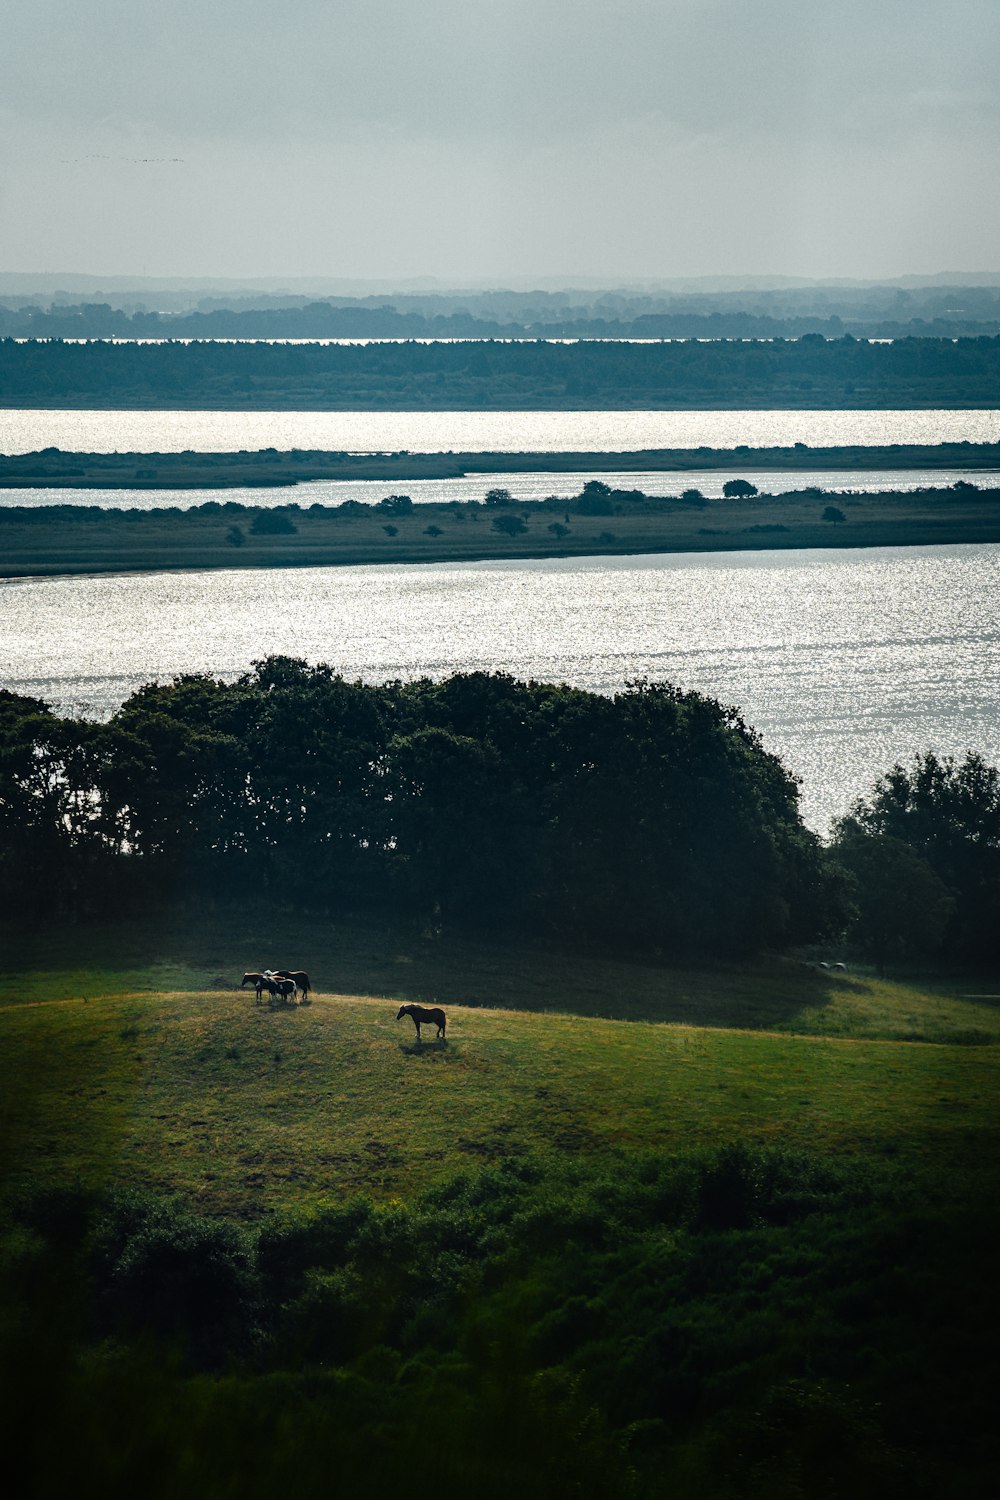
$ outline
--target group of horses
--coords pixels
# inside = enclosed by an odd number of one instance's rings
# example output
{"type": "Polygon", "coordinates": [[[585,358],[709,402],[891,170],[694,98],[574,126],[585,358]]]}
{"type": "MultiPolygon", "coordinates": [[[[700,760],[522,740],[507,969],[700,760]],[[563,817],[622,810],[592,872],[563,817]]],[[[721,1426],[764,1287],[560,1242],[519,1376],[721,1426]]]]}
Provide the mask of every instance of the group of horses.
{"type": "Polygon", "coordinates": [[[245,972],[240,987],[244,988],[247,984],[253,984],[258,1003],[266,990],[270,998],[284,1002],[295,1003],[300,993],[303,1001],[311,991],[309,976],[305,971],[267,970],[260,972],[245,972]]]}
{"type": "MultiPolygon", "coordinates": [[[[300,993],[304,1001],[312,989],[309,976],[305,971],[265,970],[244,973],[240,988],[245,988],[249,983],[254,986],[258,1003],[265,991],[273,1001],[295,1003],[300,993]]],[[[445,1012],[439,1007],[428,1008],[410,1003],[400,1006],[396,1018],[397,1022],[408,1015],[415,1025],[417,1042],[421,1040],[421,1025],[430,1025],[436,1027],[436,1037],[441,1040],[445,1039],[447,1021],[445,1012]]]]}

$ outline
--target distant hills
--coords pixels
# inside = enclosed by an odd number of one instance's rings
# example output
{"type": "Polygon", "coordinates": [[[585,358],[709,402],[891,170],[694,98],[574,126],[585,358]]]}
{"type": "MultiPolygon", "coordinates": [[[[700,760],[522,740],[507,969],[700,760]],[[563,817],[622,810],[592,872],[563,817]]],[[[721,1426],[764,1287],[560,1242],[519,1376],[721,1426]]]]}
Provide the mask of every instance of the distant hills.
{"type": "Polygon", "coordinates": [[[775,275],[755,276],[722,275],[619,281],[573,277],[513,278],[498,285],[495,281],[448,283],[431,276],[392,279],[331,277],[327,276],[231,278],[214,276],[188,277],[159,277],[71,272],[0,271],[0,296],[118,293],[171,293],[197,297],[222,293],[243,297],[296,295],[311,298],[331,296],[390,296],[418,292],[444,296],[494,293],[498,291],[588,294],[591,298],[609,294],[703,293],[822,288],[908,288],[954,286],[1000,286],[1000,270],[975,272],[952,271],[884,278],[813,278],[775,275]]]}
{"type": "Polygon", "coordinates": [[[490,316],[480,309],[408,310],[397,305],[316,301],[300,306],[280,305],[254,308],[204,307],[186,313],[119,309],[106,302],[0,308],[0,338],[28,339],[157,340],[479,339],[510,340],[768,340],[818,337],[832,341],[848,335],[856,339],[963,338],[1000,335],[1000,293],[993,305],[970,309],[924,309],[921,315],[839,314],[782,314],[739,310],[632,312],[635,310],[533,308],[518,316],[490,316]]]}
{"type": "Polygon", "coordinates": [[[386,337],[796,338],[812,332],[827,337],[975,336],[1000,332],[1000,273],[952,273],[877,282],[760,277],[704,277],[616,287],[567,283],[526,286],[450,288],[426,278],[403,283],[377,283],[324,278],[256,281],[0,273],[0,336],[52,338],[267,338],[386,337]]]}

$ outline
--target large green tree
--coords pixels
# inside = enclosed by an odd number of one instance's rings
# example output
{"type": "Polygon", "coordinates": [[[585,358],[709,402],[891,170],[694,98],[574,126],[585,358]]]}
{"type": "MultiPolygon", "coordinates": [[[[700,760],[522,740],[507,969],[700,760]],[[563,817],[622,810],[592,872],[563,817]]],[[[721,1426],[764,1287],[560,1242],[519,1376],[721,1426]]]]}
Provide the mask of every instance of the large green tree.
{"type": "Polygon", "coordinates": [[[855,820],[843,820],[835,845],[836,857],[852,878],[855,909],[851,929],[852,937],[875,962],[881,975],[889,959],[936,955],[955,908],[954,900],[927,860],[912,847],[889,834],[866,832],[855,820]]]}
{"type": "Polygon", "coordinates": [[[928,752],[916,756],[908,766],[898,764],[876,782],[869,797],[856,803],[850,819],[839,827],[838,843],[852,837],[855,829],[869,835],[894,839],[910,848],[923,859],[954,900],[944,942],[951,952],[970,959],[989,961],[997,956],[1000,927],[1000,772],[971,750],[960,759],[928,752]]]}
{"type": "Polygon", "coordinates": [[[32,699],[0,702],[0,821],[9,833],[3,867],[9,887],[26,860],[60,889],[78,891],[84,869],[91,904],[118,881],[138,900],[163,893],[233,895],[257,891],[317,908],[358,905],[398,908],[453,925],[497,926],[634,947],[739,951],[821,934],[842,921],[842,902],[818,840],[801,825],[796,782],[734,710],[665,684],[639,683],[613,698],[484,672],[382,687],[346,681],[329,668],[273,656],[232,682],[192,675],[139,689],[104,726],[60,719],[32,699]]]}

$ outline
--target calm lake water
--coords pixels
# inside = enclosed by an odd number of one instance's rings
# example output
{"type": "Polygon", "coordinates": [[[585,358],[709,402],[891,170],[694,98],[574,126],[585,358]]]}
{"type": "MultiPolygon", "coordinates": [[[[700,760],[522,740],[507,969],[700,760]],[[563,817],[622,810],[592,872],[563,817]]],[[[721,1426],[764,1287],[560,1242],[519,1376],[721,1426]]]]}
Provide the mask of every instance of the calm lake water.
{"type": "Polygon", "coordinates": [[[589,452],[632,452],[645,449],[748,446],[934,444],[945,441],[1000,442],[1000,410],[782,411],[522,411],[316,412],[36,410],[0,410],[0,453],[13,454],[38,451],[48,446],[86,452],[255,451],[265,448],[368,452],[589,452]]]}
{"type": "Polygon", "coordinates": [[[275,507],[293,502],[304,508],[316,503],[331,506],[350,499],[372,504],[392,493],[406,492],[416,504],[482,499],[489,487],[506,487],[517,500],[578,496],[585,483],[594,478],[620,489],[640,489],[651,495],[677,495],[691,486],[710,498],[721,498],[724,484],[736,474],[756,485],[763,495],[816,486],[831,494],[948,487],[959,479],[986,488],[1000,488],[1000,470],[806,470],[774,472],[734,466],[733,470],[660,472],[635,470],[611,472],[539,472],[478,474],[462,478],[427,480],[310,481],[293,486],[210,489],[128,489],[0,488],[0,507],[71,505],[144,510],[162,507],[190,508],[211,501],[234,501],[248,506],[275,507]]]}
{"type": "Polygon", "coordinates": [[[999,545],[970,546],[813,551],[298,570],[286,574],[240,571],[0,582],[0,686],[42,696],[62,710],[104,716],[141,683],[189,671],[233,676],[267,653],[281,652],[331,664],[346,675],[372,681],[482,669],[568,682],[609,694],[634,677],[666,679],[740,705],[766,741],[802,779],[804,816],[820,831],[893,762],[924,748],[959,754],[969,747],[1000,760],[999,545]]]}

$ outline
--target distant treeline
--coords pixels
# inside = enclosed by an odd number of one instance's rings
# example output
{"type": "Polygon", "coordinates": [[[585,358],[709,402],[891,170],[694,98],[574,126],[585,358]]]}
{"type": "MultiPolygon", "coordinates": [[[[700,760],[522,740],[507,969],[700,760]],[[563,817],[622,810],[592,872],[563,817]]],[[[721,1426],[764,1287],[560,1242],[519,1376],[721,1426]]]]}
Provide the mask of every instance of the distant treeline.
{"type": "Polygon", "coordinates": [[[663,684],[638,684],[610,699],[574,689],[482,674],[380,686],[346,682],[328,668],[272,657],[232,683],[194,676],[137,691],[108,723],[58,718],[39,700],[0,691],[0,898],[6,912],[85,913],[177,896],[269,895],[321,910],[369,907],[462,928],[503,930],[636,949],[740,951],[820,936],[844,923],[842,883],[826,865],[819,841],[800,821],[796,782],[734,710],[663,684]]]}
{"type": "Polygon", "coordinates": [[[118,339],[458,339],[795,339],[812,334],[833,339],[849,334],[859,338],[891,339],[918,336],[951,337],[1000,334],[1000,315],[980,321],[954,316],[900,320],[810,316],[780,317],[736,311],[703,313],[643,313],[634,317],[574,316],[529,322],[503,321],[466,312],[428,314],[400,311],[391,306],[368,307],[314,302],[303,307],[178,313],[128,312],[104,304],[22,309],[0,308],[0,336],[17,338],[118,339]]]}
{"type": "Polygon", "coordinates": [[[474,342],[347,345],[175,342],[157,344],[0,340],[0,401],[5,405],[84,405],[251,408],[268,405],[314,409],[515,408],[856,407],[993,406],[1000,388],[1000,336],[962,339],[915,338],[882,344],[812,335],[796,341],[625,343],[474,342]]]}
{"type": "Polygon", "coordinates": [[[488,337],[525,338],[796,338],[808,334],[886,338],[931,335],[953,337],[1000,333],[1000,286],[934,286],[916,287],[811,286],[663,292],[610,291],[516,292],[510,290],[381,294],[365,296],[195,295],[151,290],[142,301],[136,294],[97,290],[87,301],[63,295],[6,296],[0,302],[0,336],[31,337],[349,338],[488,337]]]}
{"type": "MultiPolygon", "coordinates": [[[[396,482],[434,478],[469,478],[507,472],[618,471],[623,462],[621,453],[359,453],[303,449],[226,452],[72,452],[50,447],[38,451],[0,456],[0,487],[34,487],[40,480],[51,486],[82,488],[130,485],[159,488],[234,485],[292,485],[314,479],[384,479],[396,482]]],[[[783,447],[758,448],[645,450],[633,455],[636,466],[658,476],[658,486],[669,485],[671,473],[687,470],[731,470],[735,464],[771,471],[860,468],[885,470],[890,485],[892,470],[925,468],[987,470],[1000,467],[1000,444],[963,442],[920,445],[809,447],[801,443],[783,447]]]]}

